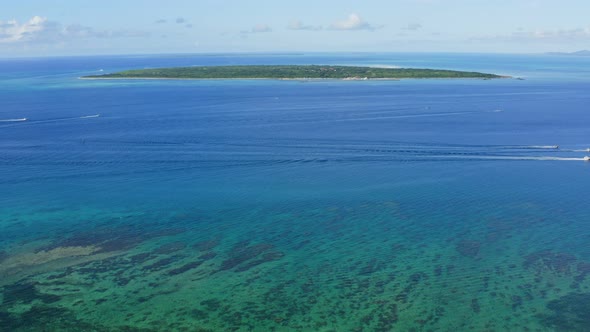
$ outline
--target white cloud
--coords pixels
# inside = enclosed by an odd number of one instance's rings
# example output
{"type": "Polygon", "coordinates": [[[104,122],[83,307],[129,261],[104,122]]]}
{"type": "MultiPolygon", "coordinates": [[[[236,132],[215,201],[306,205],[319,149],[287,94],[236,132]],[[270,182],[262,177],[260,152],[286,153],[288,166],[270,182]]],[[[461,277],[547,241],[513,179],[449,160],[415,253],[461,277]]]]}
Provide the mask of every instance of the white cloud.
{"type": "Polygon", "coordinates": [[[16,20],[0,21],[0,43],[10,43],[22,41],[26,41],[27,39],[31,39],[36,33],[40,33],[44,30],[47,23],[47,19],[39,16],[35,16],[28,21],[20,25],[16,20]]]}
{"type": "Polygon", "coordinates": [[[269,26],[265,24],[259,24],[255,26],[254,26],[251,31],[252,33],[256,33],[271,32],[272,30],[273,29],[269,26]]]}
{"type": "Polygon", "coordinates": [[[58,43],[73,39],[94,38],[113,38],[136,37],[147,37],[149,34],[140,31],[118,30],[96,30],[90,27],[84,26],[79,24],[63,25],[58,22],[50,21],[45,17],[35,16],[28,21],[21,24],[17,20],[0,21],[0,44],[9,44],[30,43],[47,44],[58,43]]]}
{"type": "Polygon", "coordinates": [[[330,25],[330,29],[333,30],[349,31],[352,30],[366,30],[373,31],[382,27],[383,26],[374,26],[365,21],[356,13],[351,13],[346,20],[337,21],[330,25]]]}
{"type": "Polygon", "coordinates": [[[249,30],[247,30],[241,31],[242,34],[261,33],[265,33],[272,32],[272,28],[269,26],[265,24],[257,24],[249,30]]]}
{"type": "Polygon", "coordinates": [[[411,31],[416,31],[422,29],[422,25],[419,23],[410,23],[401,29],[411,31]]]}
{"type": "Polygon", "coordinates": [[[322,30],[322,26],[315,26],[302,24],[304,23],[299,20],[292,20],[287,27],[287,29],[292,30],[300,30],[317,31],[322,30]]]}
{"type": "MultiPolygon", "coordinates": [[[[175,19],[171,19],[170,22],[173,22],[180,25],[182,24],[185,28],[192,28],[193,26],[193,24],[191,23],[186,19],[182,17],[178,17],[175,19]]],[[[168,20],[166,19],[159,19],[154,22],[156,24],[163,24],[168,23],[168,20]]]]}

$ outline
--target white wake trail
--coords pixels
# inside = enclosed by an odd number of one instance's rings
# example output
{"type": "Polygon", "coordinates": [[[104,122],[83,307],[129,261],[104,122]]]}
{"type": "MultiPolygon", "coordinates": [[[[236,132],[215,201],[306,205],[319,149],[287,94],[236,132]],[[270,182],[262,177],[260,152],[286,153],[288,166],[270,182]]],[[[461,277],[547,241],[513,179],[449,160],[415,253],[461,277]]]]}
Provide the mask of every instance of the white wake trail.
{"type": "Polygon", "coordinates": [[[433,156],[429,156],[429,158],[450,159],[460,159],[483,160],[510,160],[533,161],[589,161],[586,156],[582,158],[564,157],[536,156],[458,156],[438,155],[433,156]]]}
{"type": "Polygon", "coordinates": [[[19,118],[17,119],[8,119],[0,120],[0,122],[22,122],[27,121],[27,118],[19,118]]]}

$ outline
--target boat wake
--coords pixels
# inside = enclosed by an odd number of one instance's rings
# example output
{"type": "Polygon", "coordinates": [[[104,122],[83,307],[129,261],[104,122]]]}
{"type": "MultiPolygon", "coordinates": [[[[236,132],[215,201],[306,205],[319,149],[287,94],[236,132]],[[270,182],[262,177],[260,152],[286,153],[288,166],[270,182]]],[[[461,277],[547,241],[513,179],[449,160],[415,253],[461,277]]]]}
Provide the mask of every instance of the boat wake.
{"type": "Polygon", "coordinates": [[[568,152],[572,152],[575,150],[565,150],[561,149],[559,145],[508,145],[504,146],[496,146],[496,147],[501,149],[516,150],[558,150],[563,152],[568,151],[568,152]]]}
{"type": "Polygon", "coordinates": [[[559,149],[559,146],[557,145],[548,145],[544,146],[542,145],[540,146],[529,146],[526,148],[537,149],[559,149]]]}
{"type": "Polygon", "coordinates": [[[539,156],[450,156],[444,155],[446,156],[429,156],[432,158],[466,159],[477,160],[511,160],[534,161],[589,161],[590,159],[589,157],[578,158],[570,157],[561,157],[539,156]]]}
{"type": "Polygon", "coordinates": [[[2,127],[9,127],[17,125],[17,123],[21,122],[25,122],[29,125],[60,122],[65,121],[70,121],[80,119],[85,119],[96,118],[100,117],[100,114],[93,114],[95,115],[90,115],[74,117],[66,118],[51,119],[39,120],[29,120],[28,118],[12,119],[8,119],[0,120],[0,123],[3,123],[2,127]]]}
{"type": "Polygon", "coordinates": [[[27,118],[19,118],[17,119],[6,119],[0,120],[0,122],[22,122],[27,121],[27,118]]]}
{"type": "Polygon", "coordinates": [[[442,113],[433,113],[411,114],[399,115],[376,117],[352,118],[343,119],[339,119],[319,121],[315,121],[314,123],[323,122],[344,122],[365,121],[373,121],[378,120],[397,119],[414,118],[433,117],[440,117],[451,116],[464,115],[468,115],[476,113],[481,113],[479,112],[446,112],[442,113]]]}

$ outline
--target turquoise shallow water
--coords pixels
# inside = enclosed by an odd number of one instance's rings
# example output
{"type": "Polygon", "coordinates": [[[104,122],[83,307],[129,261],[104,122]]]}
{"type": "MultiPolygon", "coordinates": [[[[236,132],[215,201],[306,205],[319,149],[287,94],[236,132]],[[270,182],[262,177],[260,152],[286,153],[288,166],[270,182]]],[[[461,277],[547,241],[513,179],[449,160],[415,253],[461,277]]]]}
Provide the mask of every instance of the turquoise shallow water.
{"type": "Polygon", "coordinates": [[[590,165],[581,160],[590,144],[588,137],[588,58],[536,56],[417,54],[312,54],[304,55],[167,56],[0,60],[0,119],[28,118],[26,122],[0,122],[0,330],[135,331],[519,331],[584,331],[590,323],[584,313],[590,311],[590,214],[586,208],[590,165]],[[477,70],[522,76],[527,80],[426,80],[391,82],[176,81],[81,81],[76,77],[99,70],[181,65],[250,64],[294,63],[373,64],[477,70]]]}

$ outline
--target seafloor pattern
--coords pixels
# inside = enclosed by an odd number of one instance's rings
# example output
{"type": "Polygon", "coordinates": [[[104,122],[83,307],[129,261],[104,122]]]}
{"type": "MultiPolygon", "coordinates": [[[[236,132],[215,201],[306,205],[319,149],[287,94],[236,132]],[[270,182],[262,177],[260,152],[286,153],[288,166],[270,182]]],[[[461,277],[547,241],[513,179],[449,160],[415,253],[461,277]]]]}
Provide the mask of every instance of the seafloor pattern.
{"type": "MultiPolygon", "coordinates": [[[[502,206],[503,212],[481,211],[457,215],[450,206],[447,211],[423,211],[408,203],[392,201],[368,201],[339,205],[310,203],[300,206],[244,207],[213,211],[189,211],[171,214],[147,214],[91,212],[94,217],[92,226],[20,241],[0,254],[2,285],[0,321],[4,331],[56,330],[85,331],[407,331],[476,330],[586,331],[590,325],[590,262],[553,245],[547,236],[552,228],[564,226],[543,217],[544,210],[533,202],[502,206]],[[479,220],[469,221],[470,216],[477,215],[479,220]]],[[[53,211],[43,211],[38,217],[49,217],[53,211]]]]}
{"type": "Polygon", "coordinates": [[[589,147],[590,58],[533,55],[353,54],[111,56],[0,60],[0,164],[0,332],[59,331],[576,331],[590,331],[590,215],[588,197],[590,163],[582,161],[589,147]],[[288,64],[325,64],[386,65],[420,68],[450,68],[508,74],[525,80],[317,81],[79,81],[78,76],[129,69],[201,65],[288,64]]]}

